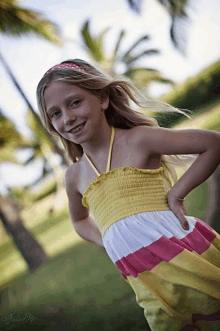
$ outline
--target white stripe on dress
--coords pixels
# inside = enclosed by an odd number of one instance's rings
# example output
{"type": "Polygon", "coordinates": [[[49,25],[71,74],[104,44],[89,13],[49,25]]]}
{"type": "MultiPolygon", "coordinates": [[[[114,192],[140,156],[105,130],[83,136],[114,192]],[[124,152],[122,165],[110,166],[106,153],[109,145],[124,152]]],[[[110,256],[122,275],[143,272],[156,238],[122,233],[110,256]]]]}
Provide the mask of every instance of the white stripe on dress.
{"type": "Polygon", "coordinates": [[[103,240],[103,243],[108,254],[114,263],[132,253],[144,247],[148,246],[163,236],[170,238],[173,236],[181,240],[194,230],[196,221],[194,217],[185,215],[189,224],[189,230],[184,230],[180,221],[171,210],[166,211],[159,211],[140,213],[129,216],[116,222],[109,227],[105,233],[103,240]]]}

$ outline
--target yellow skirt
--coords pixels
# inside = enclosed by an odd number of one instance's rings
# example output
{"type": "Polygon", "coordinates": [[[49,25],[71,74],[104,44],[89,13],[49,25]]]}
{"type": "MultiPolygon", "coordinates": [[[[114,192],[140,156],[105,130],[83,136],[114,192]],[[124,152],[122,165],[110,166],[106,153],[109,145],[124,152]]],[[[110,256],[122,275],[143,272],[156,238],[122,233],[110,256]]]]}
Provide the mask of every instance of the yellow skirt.
{"type": "MultiPolygon", "coordinates": [[[[192,325],[193,314],[212,314],[220,309],[220,235],[203,221],[191,216],[186,216],[189,224],[189,230],[184,230],[172,210],[141,213],[132,215],[112,224],[105,233],[103,240],[104,245],[109,256],[119,270],[126,281],[133,289],[136,295],[136,301],[144,310],[144,314],[152,331],[179,331],[186,325],[192,325]]],[[[215,331],[220,330],[220,321],[207,321],[201,320],[196,322],[201,331],[215,331]]],[[[208,315],[203,317],[209,319],[208,315]]]]}

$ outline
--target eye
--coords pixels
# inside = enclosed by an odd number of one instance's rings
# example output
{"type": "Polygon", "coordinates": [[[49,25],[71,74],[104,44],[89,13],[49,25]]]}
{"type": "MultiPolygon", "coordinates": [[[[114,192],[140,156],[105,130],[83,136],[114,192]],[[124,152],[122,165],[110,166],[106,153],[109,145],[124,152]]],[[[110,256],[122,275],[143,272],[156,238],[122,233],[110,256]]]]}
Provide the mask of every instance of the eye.
{"type": "Polygon", "coordinates": [[[53,117],[57,118],[59,116],[55,114],[57,114],[61,113],[57,110],[58,111],[54,111],[51,115],[51,117],[53,117]]]}
{"type": "Polygon", "coordinates": [[[71,103],[71,107],[78,106],[80,104],[81,100],[75,100],[71,103]]]}

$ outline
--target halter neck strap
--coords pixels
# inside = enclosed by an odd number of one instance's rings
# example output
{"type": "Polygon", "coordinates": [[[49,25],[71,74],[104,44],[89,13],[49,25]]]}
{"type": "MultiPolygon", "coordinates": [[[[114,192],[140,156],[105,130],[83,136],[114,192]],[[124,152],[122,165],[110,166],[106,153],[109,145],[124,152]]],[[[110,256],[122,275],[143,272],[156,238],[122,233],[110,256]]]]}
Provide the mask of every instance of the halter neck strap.
{"type": "Polygon", "coordinates": [[[109,172],[110,171],[111,159],[112,150],[114,139],[115,133],[115,129],[112,125],[111,129],[112,128],[110,143],[110,145],[108,159],[107,165],[106,172],[109,172]]]}
{"type": "MultiPolygon", "coordinates": [[[[112,125],[111,130],[111,135],[109,151],[108,159],[107,163],[106,172],[109,172],[110,170],[111,158],[112,150],[115,134],[115,129],[112,125]]],[[[97,175],[98,175],[102,174],[100,173],[92,162],[86,154],[85,152],[84,154],[90,164],[97,175]]]]}

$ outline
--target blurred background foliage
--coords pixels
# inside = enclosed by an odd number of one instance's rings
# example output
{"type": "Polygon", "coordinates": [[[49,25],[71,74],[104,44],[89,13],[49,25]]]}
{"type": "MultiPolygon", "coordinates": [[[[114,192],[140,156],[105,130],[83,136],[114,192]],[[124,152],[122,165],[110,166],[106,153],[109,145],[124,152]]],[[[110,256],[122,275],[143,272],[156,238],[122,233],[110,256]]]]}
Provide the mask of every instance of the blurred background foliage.
{"type": "MultiPolygon", "coordinates": [[[[165,8],[169,15],[171,19],[171,24],[169,33],[174,46],[184,55],[186,55],[186,50],[187,36],[189,25],[190,18],[187,11],[190,5],[192,8],[193,1],[185,0],[155,0],[158,2],[165,8]]],[[[131,9],[138,14],[141,14],[142,10],[142,6],[143,2],[148,0],[126,0],[131,9]]]]}
{"type": "Polygon", "coordinates": [[[118,38],[114,47],[110,54],[106,54],[104,46],[104,41],[108,39],[106,35],[109,31],[110,27],[104,29],[96,36],[92,35],[90,27],[90,20],[86,20],[80,32],[82,37],[83,44],[90,56],[92,60],[108,73],[112,77],[119,75],[118,67],[123,65],[124,71],[120,74],[131,79],[138,88],[144,88],[145,94],[147,94],[149,83],[154,81],[169,84],[173,84],[172,80],[161,76],[161,74],[155,69],[147,67],[142,67],[138,66],[138,60],[141,58],[149,58],[147,57],[157,55],[161,52],[156,49],[148,48],[147,46],[150,39],[150,35],[144,35],[136,40],[135,43],[124,52],[121,51],[121,44],[126,36],[126,32],[123,28],[119,33],[118,38]],[[144,46],[145,50],[136,54],[135,50],[138,50],[139,46],[144,46]]]}
{"type": "MultiPolygon", "coordinates": [[[[191,77],[182,83],[175,86],[172,91],[163,96],[160,100],[182,110],[187,109],[192,111],[193,116],[206,111],[212,107],[220,102],[220,59],[214,63],[200,72],[198,75],[191,77]]],[[[162,115],[160,114],[156,117],[160,125],[170,127],[180,122],[184,117],[180,114],[173,113],[162,115]]]]}

